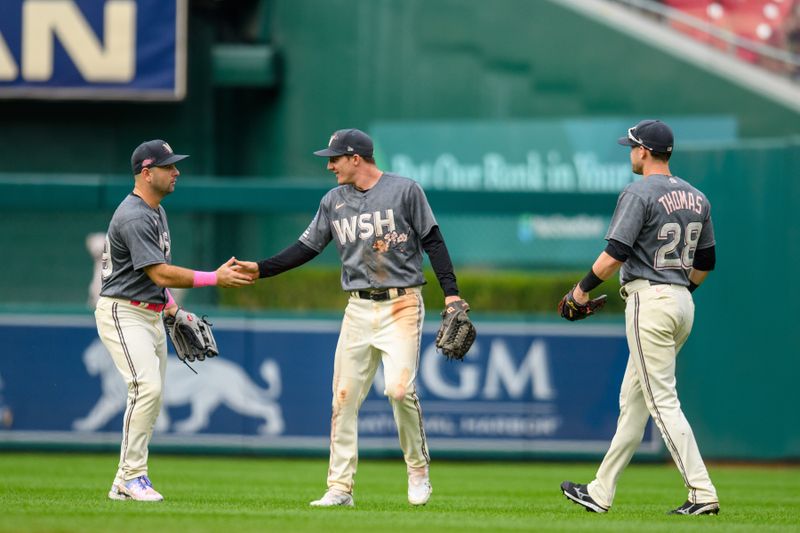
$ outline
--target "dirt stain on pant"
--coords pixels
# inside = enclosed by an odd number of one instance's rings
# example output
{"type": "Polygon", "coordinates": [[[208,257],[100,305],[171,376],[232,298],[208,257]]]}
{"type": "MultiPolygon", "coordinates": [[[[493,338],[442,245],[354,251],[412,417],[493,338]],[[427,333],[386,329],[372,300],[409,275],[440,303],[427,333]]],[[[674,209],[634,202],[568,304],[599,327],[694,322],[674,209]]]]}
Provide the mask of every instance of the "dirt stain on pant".
{"type": "Polygon", "coordinates": [[[344,388],[340,388],[337,392],[336,396],[337,404],[341,406],[342,405],[346,402],[348,397],[349,393],[348,389],[344,388]]]}
{"type": "Polygon", "coordinates": [[[408,294],[396,299],[392,306],[391,313],[396,325],[403,334],[412,335],[417,334],[419,315],[419,301],[415,294],[408,294]]]}
{"type": "Polygon", "coordinates": [[[407,384],[409,380],[410,374],[410,369],[404,368],[401,373],[397,384],[392,392],[391,396],[393,400],[400,402],[405,398],[407,391],[407,384]]]}

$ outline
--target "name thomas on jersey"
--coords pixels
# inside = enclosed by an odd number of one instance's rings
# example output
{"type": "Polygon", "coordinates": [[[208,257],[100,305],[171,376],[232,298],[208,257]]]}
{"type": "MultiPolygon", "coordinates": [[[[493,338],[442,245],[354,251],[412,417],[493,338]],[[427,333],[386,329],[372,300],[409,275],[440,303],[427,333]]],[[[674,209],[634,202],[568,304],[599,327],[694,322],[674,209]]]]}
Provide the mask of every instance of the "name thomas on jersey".
{"type": "Polygon", "coordinates": [[[702,206],[703,198],[690,192],[681,190],[669,192],[659,197],[657,201],[664,207],[666,214],[671,214],[674,210],[684,209],[691,210],[698,214],[702,214],[702,206]]]}

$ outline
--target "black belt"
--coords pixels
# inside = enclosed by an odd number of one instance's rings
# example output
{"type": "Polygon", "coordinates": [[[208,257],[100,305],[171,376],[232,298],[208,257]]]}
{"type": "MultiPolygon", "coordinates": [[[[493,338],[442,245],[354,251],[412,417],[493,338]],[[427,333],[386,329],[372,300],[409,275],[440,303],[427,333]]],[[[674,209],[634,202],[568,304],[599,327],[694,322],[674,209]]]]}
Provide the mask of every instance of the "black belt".
{"type": "Polygon", "coordinates": [[[407,293],[406,289],[402,288],[397,288],[395,289],[391,288],[382,290],[370,291],[364,290],[352,291],[351,294],[356,297],[376,301],[383,301],[391,299],[395,297],[401,296],[407,293]]]}

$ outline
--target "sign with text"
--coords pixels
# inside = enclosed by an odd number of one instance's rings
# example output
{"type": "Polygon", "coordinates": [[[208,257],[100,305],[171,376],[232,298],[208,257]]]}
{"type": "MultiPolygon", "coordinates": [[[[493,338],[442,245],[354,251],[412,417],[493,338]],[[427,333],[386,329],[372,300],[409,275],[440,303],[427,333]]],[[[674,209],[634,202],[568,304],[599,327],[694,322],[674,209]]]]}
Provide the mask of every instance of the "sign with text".
{"type": "MultiPolygon", "coordinates": [[[[478,324],[480,334],[463,364],[450,362],[435,350],[433,329],[424,331],[417,386],[432,451],[597,453],[605,451],[613,434],[618,414],[618,393],[628,354],[623,325],[478,324]]],[[[337,321],[216,320],[215,333],[222,355],[196,364],[197,376],[169,355],[163,409],[156,423],[154,445],[176,443],[234,448],[326,450],[329,445],[333,356],[340,326],[337,321]]],[[[0,445],[3,441],[84,443],[117,442],[128,390],[103,345],[99,342],[91,317],[48,317],[0,317],[0,335],[5,341],[0,363],[0,445]]],[[[363,449],[398,450],[397,435],[389,401],[384,393],[382,371],[380,367],[359,416],[359,443],[363,449]]],[[[660,450],[660,438],[650,430],[642,449],[652,452],[660,450]]]]}
{"type": "Polygon", "coordinates": [[[54,1],[32,0],[4,0],[0,5],[0,97],[14,98],[68,99],[171,100],[183,99],[185,91],[187,0],[62,0],[54,1]]]}
{"type": "MultiPolygon", "coordinates": [[[[419,181],[425,190],[464,190],[577,193],[617,193],[633,180],[627,148],[617,145],[617,139],[640,120],[621,118],[538,120],[377,122],[370,129],[376,144],[376,154],[384,168],[419,181]]],[[[736,140],[737,125],[735,117],[716,116],[712,117],[667,117],[663,119],[674,130],[676,151],[699,142],[736,140]]]]}

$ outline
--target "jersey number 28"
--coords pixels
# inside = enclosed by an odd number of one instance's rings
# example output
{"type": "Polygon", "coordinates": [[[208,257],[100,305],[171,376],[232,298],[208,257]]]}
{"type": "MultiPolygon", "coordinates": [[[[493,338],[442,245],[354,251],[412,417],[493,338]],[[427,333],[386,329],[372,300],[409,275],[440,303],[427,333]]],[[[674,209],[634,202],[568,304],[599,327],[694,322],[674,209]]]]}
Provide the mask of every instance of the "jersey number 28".
{"type": "Polygon", "coordinates": [[[669,241],[657,249],[654,266],[657,269],[690,269],[693,265],[694,255],[703,225],[701,222],[691,222],[687,224],[684,232],[678,222],[670,222],[663,225],[660,229],[658,235],[659,240],[667,240],[669,241]],[[680,245],[682,234],[684,238],[684,243],[680,252],[674,253],[680,245]]]}

